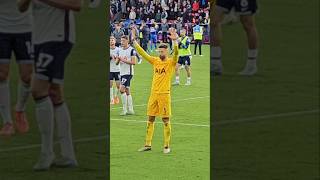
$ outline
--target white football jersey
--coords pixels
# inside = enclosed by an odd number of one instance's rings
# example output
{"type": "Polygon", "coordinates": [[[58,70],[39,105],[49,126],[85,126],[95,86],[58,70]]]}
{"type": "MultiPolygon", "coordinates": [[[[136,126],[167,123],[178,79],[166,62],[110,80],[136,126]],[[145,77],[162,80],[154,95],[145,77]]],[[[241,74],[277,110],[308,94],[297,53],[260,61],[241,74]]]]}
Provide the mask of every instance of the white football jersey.
{"type": "Polygon", "coordinates": [[[32,23],[31,8],[27,11],[23,13],[19,12],[16,0],[0,0],[0,32],[3,33],[22,33],[31,32],[32,30],[32,23]]]}
{"type": "MultiPolygon", "coordinates": [[[[128,64],[120,61],[120,74],[121,76],[126,75],[134,75],[134,69],[133,65],[128,64]]],[[[130,46],[126,49],[120,48],[119,55],[119,57],[127,57],[128,61],[129,59],[130,61],[132,56],[136,56],[137,54],[134,48],[130,46]]]]}
{"type": "Polygon", "coordinates": [[[120,64],[117,65],[115,60],[112,58],[113,56],[118,57],[119,55],[120,48],[118,47],[113,48],[115,49],[110,48],[110,72],[120,72],[120,64]]]}
{"type": "Polygon", "coordinates": [[[75,43],[75,21],[73,11],[60,9],[46,4],[37,0],[32,0],[33,21],[34,25],[33,30],[33,36],[34,44],[39,44],[52,41],[67,41],[71,43],[75,43]]]}

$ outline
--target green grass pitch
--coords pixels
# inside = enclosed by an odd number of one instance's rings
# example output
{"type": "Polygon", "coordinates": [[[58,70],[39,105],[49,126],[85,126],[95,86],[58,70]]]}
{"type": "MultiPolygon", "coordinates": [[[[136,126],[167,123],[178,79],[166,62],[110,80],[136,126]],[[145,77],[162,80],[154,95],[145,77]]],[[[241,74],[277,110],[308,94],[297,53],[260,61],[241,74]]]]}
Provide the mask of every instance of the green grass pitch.
{"type": "MultiPolygon", "coordinates": [[[[85,8],[77,16],[77,42],[70,57],[67,61],[66,67],[65,84],[65,96],[71,112],[73,127],[72,127],[75,143],[76,153],[80,167],[75,169],[53,169],[48,172],[35,173],[32,169],[38,158],[40,150],[39,146],[40,140],[39,133],[36,121],[34,117],[34,104],[31,98],[29,99],[28,110],[27,110],[31,128],[29,133],[25,135],[16,135],[9,139],[0,138],[0,179],[3,180],[54,180],[99,179],[104,180],[107,176],[106,168],[107,164],[106,143],[107,105],[106,107],[107,87],[106,79],[107,75],[107,50],[106,46],[108,42],[106,36],[106,14],[104,6],[94,10],[85,8]]],[[[11,93],[13,106],[15,101],[17,76],[16,69],[16,64],[12,62],[11,82],[10,84],[12,89],[11,93]]]]}
{"type": "Polygon", "coordinates": [[[225,72],[223,76],[215,78],[212,82],[212,103],[213,111],[212,115],[215,123],[213,127],[212,146],[212,179],[223,180],[311,180],[319,179],[319,1],[315,0],[305,1],[293,1],[259,0],[260,10],[257,16],[257,25],[260,36],[260,49],[258,61],[259,73],[253,77],[241,77],[236,74],[244,67],[246,59],[246,39],[240,23],[223,27],[223,60],[225,72]]]}
{"type": "Polygon", "coordinates": [[[172,87],[172,144],[171,142],[172,154],[162,154],[163,142],[163,126],[159,117],[156,121],[153,143],[153,148],[151,152],[138,152],[137,150],[144,145],[147,118],[146,113],[146,104],[148,100],[151,86],[152,76],[152,66],[145,60],[139,65],[135,65],[135,74],[132,83],[132,94],[134,102],[136,115],[132,115],[123,117],[118,114],[121,112],[121,104],[112,106],[110,111],[111,113],[111,180],[121,180],[125,179],[136,180],[146,179],[153,180],[202,180],[209,179],[210,169],[210,149],[209,138],[210,134],[209,121],[209,106],[210,102],[209,95],[209,47],[207,44],[203,49],[204,57],[194,56],[192,59],[192,86],[184,86],[186,79],[186,75],[185,70],[181,70],[180,80],[182,85],[172,87]]]}

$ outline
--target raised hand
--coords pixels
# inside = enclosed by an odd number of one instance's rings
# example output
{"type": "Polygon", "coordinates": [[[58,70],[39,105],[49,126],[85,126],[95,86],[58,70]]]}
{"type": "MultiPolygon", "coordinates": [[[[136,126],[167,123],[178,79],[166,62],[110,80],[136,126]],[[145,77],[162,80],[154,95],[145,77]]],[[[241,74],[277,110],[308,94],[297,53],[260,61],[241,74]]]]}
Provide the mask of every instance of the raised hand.
{"type": "Polygon", "coordinates": [[[169,38],[175,41],[176,40],[180,37],[178,35],[175,28],[170,28],[169,31],[170,35],[168,35],[169,38]]]}
{"type": "Polygon", "coordinates": [[[134,41],[136,40],[136,30],[137,29],[133,28],[131,30],[131,40],[134,41]]]}

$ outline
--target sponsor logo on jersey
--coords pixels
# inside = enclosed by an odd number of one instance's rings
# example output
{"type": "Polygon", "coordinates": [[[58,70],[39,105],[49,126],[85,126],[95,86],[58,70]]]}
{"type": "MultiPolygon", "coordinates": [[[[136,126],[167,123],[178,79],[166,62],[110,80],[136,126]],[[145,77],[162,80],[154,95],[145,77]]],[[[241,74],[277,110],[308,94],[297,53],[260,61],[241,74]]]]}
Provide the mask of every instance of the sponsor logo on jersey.
{"type": "Polygon", "coordinates": [[[166,73],[165,68],[160,69],[162,68],[156,68],[155,73],[159,74],[160,75],[164,73],[166,73]]]}

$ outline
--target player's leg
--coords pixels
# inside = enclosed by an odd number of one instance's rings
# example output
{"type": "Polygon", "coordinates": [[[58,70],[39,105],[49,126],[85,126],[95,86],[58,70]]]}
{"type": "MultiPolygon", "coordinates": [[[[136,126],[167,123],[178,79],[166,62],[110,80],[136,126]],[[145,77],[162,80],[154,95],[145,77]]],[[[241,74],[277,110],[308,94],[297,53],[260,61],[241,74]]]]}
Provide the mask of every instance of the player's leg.
{"type": "Polygon", "coordinates": [[[120,87],[121,98],[123,109],[121,113],[119,114],[122,115],[127,115],[127,105],[128,107],[127,103],[128,105],[127,101],[128,103],[127,97],[126,90],[125,86],[121,84],[120,87]]]}
{"type": "Polygon", "coordinates": [[[156,50],[157,46],[157,36],[155,35],[153,39],[154,50],[156,50]]]}
{"type": "Polygon", "coordinates": [[[10,91],[8,79],[9,69],[9,64],[0,64],[0,111],[1,117],[3,120],[3,126],[1,130],[0,131],[0,135],[3,136],[9,136],[13,135],[15,131],[14,128],[11,114],[10,95],[10,91]]]}
{"type": "Polygon", "coordinates": [[[19,69],[20,80],[18,86],[17,96],[16,111],[16,126],[17,130],[21,133],[25,133],[29,130],[29,126],[27,118],[25,111],[25,107],[28,99],[31,93],[31,76],[32,76],[34,60],[32,59],[32,55],[33,49],[31,41],[31,33],[26,33],[22,34],[16,35],[15,40],[14,52],[19,69]]]}
{"type": "MultiPolygon", "coordinates": [[[[152,50],[152,38],[150,37],[150,40],[149,40],[149,48],[148,49],[149,49],[149,52],[152,52],[153,50],[152,50]]],[[[150,35],[151,36],[151,35],[150,35]]]]}
{"type": "Polygon", "coordinates": [[[145,145],[137,151],[141,152],[148,151],[150,151],[151,150],[152,140],[154,132],[155,124],[155,119],[159,114],[159,106],[158,99],[159,95],[155,94],[151,94],[148,101],[147,110],[148,119],[147,124],[147,128],[146,134],[145,145]]]}
{"type": "Polygon", "coordinates": [[[121,76],[121,83],[120,87],[121,99],[123,107],[122,113],[121,111],[120,115],[127,115],[128,109],[128,98],[127,94],[126,90],[127,92],[127,87],[126,87],[128,79],[127,80],[127,76],[123,75],[125,76],[121,76]]]}
{"type": "Polygon", "coordinates": [[[164,147],[163,151],[165,154],[170,153],[171,150],[170,149],[171,132],[171,127],[170,118],[168,117],[163,117],[162,120],[164,124],[163,125],[164,141],[164,147]]]}
{"type": "Polygon", "coordinates": [[[128,110],[127,114],[129,115],[133,115],[134,113],[133,104],[133,100],[130,89],[130,84],[132,76],[130,75],[128,78],[128,80],[126,84],[126,92],[128,104],[128,110]]]}
{"type": "Polygon", "coordinates": [[[20,133],[24,133],[28,132],[29,128],[29,125],[25,111],[27,101],[31,93],[31,78],[33,70],[33,64],[20,64],[19,67],[20,76],[20,80],[18,86],[17,96],[16,111],[16,125],[17,129],[20,133]]]}
{"type": "Polygon", "coordinates": [[[221,75],[223,70],[223,68],[221,58],[221,47],[222,33],[221,24],[223,20],[224,16],[224,14],[230,11],[234,4],[232,1],[229,1],[217,0],[215,7],[215,12],[213,18],[213,36],[211,36],[213,41],[213,46],[211,54],[212,54],[212,58],[211,61],[213,69],[213,73],[216,75],[221,75]]]}
{"type": "MultiPolygon", "coordinates": [[[[56,115],[57,123],[57,131],[61,131],[59,128],[62,126],[57,122],[61,123],[63,120],[65,124],[68,120],[68,113],[67,109],[63,109],[57,113],[57,107],[54,107],[54,103],[58,103],[56,99],[63,99],[61,98],[56,98],[58,95],[54,91],[49,94],[49,90],[51,90],[50,85],[55,84],[62,85],[64,77],[64,63],[72,48],[72,44],[65,42],[49,42],[39,45],[35,45],[35,72],[34,77],[32,81],[32,94],[34,99],[36,103],[36,119],[37,119],[41,135],[41,152],[40,159],[34,167],[35,170],[48,170],[52,164],[54,159],[53,144],[54,122],[54,118],[56,115]]],[[[62,97],[62,93],[59,95],[62,97]]]]}
{"type": "MultiPolygon", "coordinates": [[[[175,70],[175,83],[174,81],[173,85],[180,85],[180,68],[182,64],[180,63],[180,59],[176,65],[175,70]]],[[[180,56],[179,59],[181,58],[180,56]]]]}
{"type": "Polygon", "coordinates": [[[170,121],[171,111],[171,98],[170,94],[163,94],[158,96],[161,96],[158,98],[159,114],[162,118],[163,123],[164,144],[164,148],[163,151],[165,154],[170,153],[171,149],[170,150],[171,132],[171,125],[170,121]]]}
{"type": "Polygon", "coordinates": [[[238,74],[243,75],[254,75],[257,71],[257,66],[258,46],[258,34],[255,22],[255,17],[252,15],[241,15],[240,18],[240,20],[242,24],[247,36],[248,48],[247,60],[245,68],[238,74]]]}
{"type": "Polygon", "coordinates": [[[110,92],[110,102],[111,106],[113,104],[115,104],[114,101],[114,77],[115,79],[114,74],[114,72],[109,72],[109,84],[110,90],[109,88],[110,92]]]}
{"type": "Polygon", "coordinates": [[[47,64],[49,61],[50,65],[54,59],[54,57],[50,51],[51,47],[50,45],[43,44],[35,46],[35,72],[31,84],[32,84],[31,88],[32,96],[35,102],[35,113],[36,111],[35,117],[37,121],[40,133],[41,139],[41,149],[40,156],[38,162],[34,165],[34,170],[48,170],[50,167],[54,159],[53,145],[54,131],[54,109],[52,101],[49,95],[49,89],[50,85],[49,80],[49,72],[47,72],[49,64],[47,64]],[[44,62],[46,64],[44,67],[44,62]]]}
{"type": "Polygon", "coordinates": [[[203,56],[202,53],[202,40],[199,40],[198,44],[199,46],[199,55],[202,56],[203,56]]]}
{"type": "MultiPolygon", "coordinates": [[[[114,82],[113,78],[112,81],[110,76],[110,80],[109,83],[110,81],[110,103],[111,105],[115,104],[114,99],[114,82]]],[[[110,74],[111,76],[112,72],[110,72],[110,74]]]]}
{"type": "Polygon", "coordinates": [[[138,152],[150,151],[152,146],[152,141],[154,132],[155,124],[155,116],[148,116],[148,118],[146,130],[146,134],[145,145],[137,151],[140,151],[138,152]]]}
{"type": "Polygon", "coordinates": [[[0,131],[0,135],[7,136],[13,135],[14,134],[14,130],[13,123],[11,115],[10,94],[9,82],[8,80],[10,65],[11,54],[12,50],[11,43],[11,38],[6,34],[4,34],[0,33],[0,112],[1,118],[3,121],[3,126],[0,131]]]}
{"type": "Polygon", "coordinates": [[[116,88],[114,88],[114,92],[113,95],[114,93],[115,104],[119,104],[120,100],[119,101],[120,91],[120,74],[121,73],[117,72],[115,82],[116,88]]]}
{"type": "Polygon", "coordinates": [[[71,119],[68,107],[64,99],[63,86],[62,84],[58,84],[52,83],[49,90],[50,99],[52,100],[54,108],[54,114],[56,122],[57,136],[58,137],[61,151],[60,152],[60,158],[56,159],[53,163],[55,166],[62,167],[73,167],[78,165],[75,155],[72,138],[71,127],[71,119]]]}
{"type": "Polygon", "coordinates": [[[185,85],[191,85],[191,64],[190,57],[187,57],[185,65],[185,67],[187,75],[187,81],[185,85]]]}
{"type": "Polygon", "coordinates": [[[41,136],[41,151],[40,156],[38,161],[34,167],[34,170],[48,170],[53,162],[55,156],[53,150],[54,128],[54,109],[53,104],[48,92],[49,90],[49,84],[48,80],[44,80],[39,78],[33,78],[32,83],[32,95],[36,105],[35,104],[36,120],[37,120],[41,136]]]}
{"type": "Polygon", "coordinates": [[[194,43],[195,43],[194,52],[194,56],[198,55],[197,54],[198,40],[195,40],[194,43]]]}

